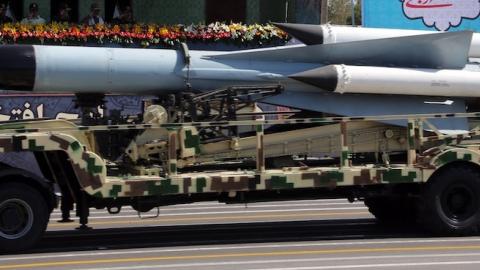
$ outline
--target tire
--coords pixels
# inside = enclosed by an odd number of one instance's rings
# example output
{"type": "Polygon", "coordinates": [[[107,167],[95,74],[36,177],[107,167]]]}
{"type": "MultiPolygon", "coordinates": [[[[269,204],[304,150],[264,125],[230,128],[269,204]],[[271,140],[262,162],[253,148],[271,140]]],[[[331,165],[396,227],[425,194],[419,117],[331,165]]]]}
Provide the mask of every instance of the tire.
{"type": "Polygon", "coordinates": [[[450,167],[441,172],[432,179],[427,182],[422,197],[422,202],[419,206],[419,220],[426,230],[438,235],[470,235],[478,232],[480,217],[480,175],[477,171],[470,167],[462,165],[458,165],[455,167],[450,167]]]}
{"type": "Polygon", "coordinates": [[[25,184],[17,183],[0,184],[0,251],[17,251],[29,249],[39,241],[46,229],[48,223],[50,212],[46,201],[39,191],[25,184]]]}
{"type": "Polygon", "coordinates": [[[368,208],[370,213],[375,216],[375,217],[379,223],[388,224],[405,224],[414,223],[416,219],[416,210],[415,203],[413,198],[404,197],[382,196],[372,197],[366,198],[364,203],[368,208]]]}

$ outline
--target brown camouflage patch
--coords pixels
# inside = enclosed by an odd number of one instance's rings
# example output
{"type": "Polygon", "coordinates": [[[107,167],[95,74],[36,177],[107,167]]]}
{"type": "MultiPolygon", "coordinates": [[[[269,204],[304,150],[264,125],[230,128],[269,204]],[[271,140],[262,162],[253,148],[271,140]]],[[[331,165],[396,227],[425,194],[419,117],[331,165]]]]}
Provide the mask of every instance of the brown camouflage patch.
{"type": "Polygon", "coordinates": [[[128,181],[127,184],[129,187],[130,188],[129,191],[125,192],[125,195],[131,197],[144,196],[144,192],[148,190],[147,182],[143,181],[144,182],[138,182],[128,181]]]}
{"type": "Polygon", "coordinates": [[[177,134],[172,132],[169,136],[169,159],[176,159],[176,138],[177,134]]]}
{"type": "Polygon", "coordinates": [[[183,178],[183,193],[187,194],[188,192],[189,194],[189,188],[192,184],[192,179],[189,177],[185,177],[187,178],[183,178]]]}
{"type": "Polygon", "coordinates": [[[222,177],[217,176],[213,176],[212,178],[211,176],[211,190],[217,192],[223,192],[241,190],[248,190],[249,186],[250,179],[254,180],[254,178],[246,177],[229,177],[228,176],[227,181],[222,181],[222,177]]]}
{"type": "Polygon", "coordinates": [[[86,188],[90,187],[95,190],[102,187],[102,183],[101,179],[99,175],[93,175],[87,171],[88,170],[82,168],[77,164],[72,163],[72,166],[79,182],[82,187],[86,188]]]}
{"type": "Polygon", "coordinates": [[[301,175],[301,179],[304,180],[313,180],[314,185],[312,186],[317,188],[320,187],[324,187],[335,188],[337,185],[337,181],[334,179],[332,179],[327,176],[328,174],[323,175],[318,173],[305,173],[301,175]]]}
{"type": "Polygon", "coordinates": [[[70,143],[70,142],[58,136],[54,135],[50,135],[50,139],[55,142],[57,142],[62,150],[67,151],[69,147],[70,143]]]}
{"type": "Polygon", "coordinates": [[[4,139],[0,139],[0,147],[4,149],[5,152],[9,152],[13,151],[13,147],[12,140],[10,138],[6,138],[4,139]]]}
{"type": "Polygon", "coordinates": [[[377,184],[376,179],[378,179],[379,178],[375,178],[375,179],[371,177],[370,170],[366,169],[360,171],[360,175],[358,176],[354,176],[353,181],[354,179],[354,185],[362,185],[377,184]]]}

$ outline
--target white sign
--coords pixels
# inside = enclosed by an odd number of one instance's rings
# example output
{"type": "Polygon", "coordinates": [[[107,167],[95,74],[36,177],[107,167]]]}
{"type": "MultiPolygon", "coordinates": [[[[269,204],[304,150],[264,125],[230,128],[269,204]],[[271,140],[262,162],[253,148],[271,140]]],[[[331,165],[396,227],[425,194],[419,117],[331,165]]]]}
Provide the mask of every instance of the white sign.
{"type": "Polygon", "coordinates": [[[459,26],[464,18],[469,19],[477,18],[480,14],[480,0],[401,0],[403,3],[403,10],[406,16],[411,19],[415,19],[422,18],[425,25],[436,28],[441,31],[446,31],[451,27],[455,27],[459,26]]]}

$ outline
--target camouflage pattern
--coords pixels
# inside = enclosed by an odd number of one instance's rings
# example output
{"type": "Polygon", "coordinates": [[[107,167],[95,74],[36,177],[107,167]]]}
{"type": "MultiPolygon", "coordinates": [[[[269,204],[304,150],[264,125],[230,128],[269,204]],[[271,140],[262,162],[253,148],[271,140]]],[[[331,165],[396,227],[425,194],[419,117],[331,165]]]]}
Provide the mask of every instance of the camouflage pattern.
{"type": "Polygon", "coordinates": [[[42,133],[32,132],[21,135],[5,134],[0,134],[0,152],[6,152],[13,151],[17,152],[22,151],[64,151],[68,156],[81,187],[90,194],[93,194],[99,190],[105,188],[105,179],[107,178],[106,165],[105,161],[95,153],[87,150],[85,146],[79,142],[76,138],[70,135],[62,133],[42,133]]]}
{"type": "Polygon", "coordinates": [[[93,195],[104,197],[127,197],[180,194],[186,194],[212,192],[229,192],[260,190],[276,190],[298,188],[334,188],[338,186],[365,185],[411,182],[422,182],[422,169],[405,167],[399,168],[380,168],[350,167],[341,169],[333,168],[287,168],[283,170],[267,170],[263,172],[247,171],[227,171],[207,173],[188,173],[171,175],[167,178],[146,176],[134,176],[126,178],[114,177],[108,177],[103,184],[101,189],[89,193],[93,195]]]}
{"type": "MultiPolygon", "coordinates": [[[[377,164],[361,166],[351,166],[348,157],[349,148],[344,138],[341,138],[342,152],[341,164],[335,167],[288,167],[281,169],[265,169],[263,150],[263,124],[273,120],[263,121],[247,121],[257,126],[258,149],[257,154],[258,170],[217,171],[211,172],[177,173],[178,150],[182,148],[196,148],[195,139],[191,136],[198,136],[195,132],[187,133],[190,129],[184,124],[168,124],[168,172],[165,177],[158,176],[160,171],[138,168],[139,174],[120,176],[107,176],[106,161],[93,151],[92,147],[88,145],[91,130],[104,130],[110,126],[76,127],[69,125],[60,125],[48,131],[43,130],[49,128],[33,128],[39,124],[29,122],[0,125],[0,152],[21,151],[62,151],[67,154],[82,189],[92,196],[101,197],[127,197],[180,194],[227,192],[231,194],[240,191],[263,190],[276,190],[298,188],[334,188],[338,186],[367,185],[401,183],[426,182],[435,170],[452,162],[461,161],[480,164],[480,146],[475,144],[465,144],[471,134],[478,134],[476,130],[464,135],[453,135],[449,137],[436,134],[434,139],[427,137],[420,139],[417,121],[409,121],[408,147],[404,150],[410,150],[415,157],[411,164],[397,165],[393,166],[377,164]],[[417,140],[419,143],[436,141],[443,143],[419,153],[420,145],[413,146],[417,140]],[[73,136],[80,131],[84,133],[80,136],[73,136]],[[184,144],[177,142],[183,137],[184,144]],[[188,136],[190,141],[184,142],[188,136]]],[[[343,122],[342,135],[346,132],[348,119],[343,122]]],[[[298,123],[313,121],[312,119],[294,119],[298,123]]],[[[215,123],[219,125],[227,125],[232,123],[215,123]]],[[[438,115],[438,117],[455,117],[444,115],[438,115]]],[[[355,119],[351,121],[362,121],[365,119],[355,119]]],[[[129,128],[139,128],[137,124],[129,128]]],[[[289,119],[283,122],[293,122],[289,119]]]]}
{"type": "Polygon", "coordinates": [[[409,119],[407,125],[407,141],[408,145],[407,156],[407,165],[411,166],[412,165],[416,162],[416,135],[417,127],[416,123],[418,123],[413,119],[409,119]]]}
{"type": "Polygon", "coordinates": [[[199,136],[198,131],[195,127],[184,127],[179,130],[180,154],[180,158],[184,158],[193,157],[197,155],[201,154],[200,145],[200,140],[199,136]]]}

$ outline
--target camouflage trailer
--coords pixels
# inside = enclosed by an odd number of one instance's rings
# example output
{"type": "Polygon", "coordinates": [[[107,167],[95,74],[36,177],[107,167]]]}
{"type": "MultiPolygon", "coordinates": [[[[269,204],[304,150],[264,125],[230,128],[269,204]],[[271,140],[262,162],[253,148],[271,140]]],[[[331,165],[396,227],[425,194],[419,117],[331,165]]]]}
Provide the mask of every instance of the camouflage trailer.
{"type": "MultiPolygon", "coordinates": [[[[41,170],[41,174],[35,174],[19,167],[3,164],[0,173],[0,249],[9,251],[27,249],[37,243],[46,229],[52,210],[58,206],[56,193],[61,193],[61,208],[64,221],[69,221],[69,211],[75,207],[82,228],[87,228],[90,207],[105,208],[111,213],[118,213],[122,206],[130,206],[142,213],[161,206],[212,200],[228,203],[243,203],[295,199],[330,198],[334,197],[364,200],[369,209],[379,220],[387,222],[393,220],[418,222],[435,234],[450,235],[462,235],[476,232],[480,224],[480,145],[477,140],[480,130],[474,129],[467,133],[443,134],[428,121],[432,118],[474,118],[480,115],[475,113],[454,114],[315,118],[268,120],[248,120],[178,123],[168,123],[155,116],[143,118],[153,120],[140,124],[81,126],[65,120],[41,120],[6,122],[0,125],[0,152],[4,155],[21,152],[33,155],[41,170]],[[224,127],[255,127],[250,136],[237,137],[233,136],[217,141],[210,141],[202,135],[204,130],[224,127]],[[300,130],[266,132],[272,126],[303,126],[300,130]],[[406,128],[385,122],[404,119],[406,128]],[[323,158],[308,159],[314,156],[323,158]]],[[[155,107],[147,111],[155,115],[155,107]]]]}

